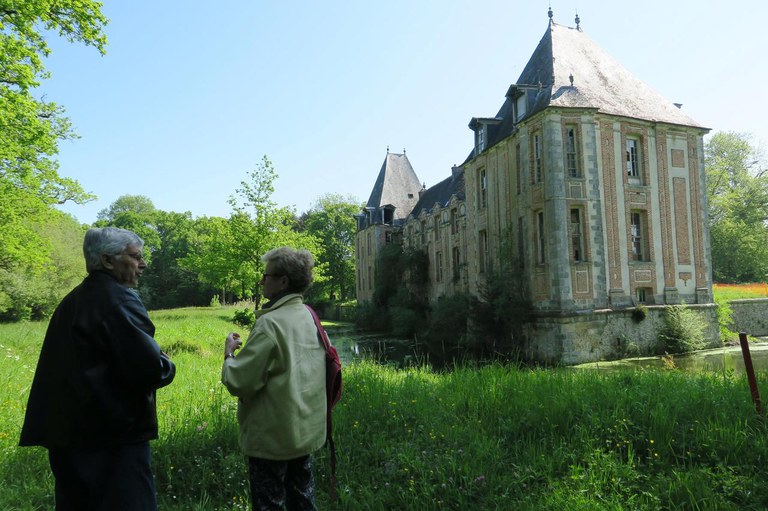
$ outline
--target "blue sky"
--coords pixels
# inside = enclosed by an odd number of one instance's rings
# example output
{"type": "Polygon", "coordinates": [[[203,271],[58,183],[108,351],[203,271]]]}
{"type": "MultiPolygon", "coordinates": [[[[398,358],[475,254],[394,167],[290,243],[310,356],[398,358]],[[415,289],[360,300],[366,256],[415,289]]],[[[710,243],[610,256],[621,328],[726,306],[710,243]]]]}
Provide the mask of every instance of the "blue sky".
{"type": "Polygon", "coordinates": [[[47,65],[52,75],[36,92],[65,107],[81,139],[61,144],[60,174],[76,179],[99,199],[89,204],[62,207],[87,224],[121,195],[146,195],[162,211],[189,211],[195,216],[228,216],[230,209],[227,200],[265,154],[271,159],[278,174],[273,200],[305,212],[324,193],[339,193],[365,202],[389,147],[394,152],[405,150],[418,176],[429,187],[448,176],[452,165],[463,162],[473,143],[467,124],[472,117],[496,115],[509,85],[515,82],[548,26],[547,9],[551,4],[555,22],[573,27],[577,11],[584,31],[623,65],[703,125],[715,130],[752,133],[754,145],[768,145],[768,104],[763,93],[768,83],[766,59],[768,2],[753,0],[729,3],[692,0],[625,2],[546,0],[391,0],[384,2],[341,0],[284,2],[276,0],[131,0],[104,0],[109,45],[103,58],[97,50],[52,39],[47,65]]]}

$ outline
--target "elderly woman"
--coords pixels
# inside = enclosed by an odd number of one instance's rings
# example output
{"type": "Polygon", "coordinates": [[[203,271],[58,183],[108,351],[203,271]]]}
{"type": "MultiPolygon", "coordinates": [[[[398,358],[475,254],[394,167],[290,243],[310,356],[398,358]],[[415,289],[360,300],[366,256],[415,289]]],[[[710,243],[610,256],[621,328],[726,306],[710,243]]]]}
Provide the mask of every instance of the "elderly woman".
{"type": "Polygon", "coordinates": [[[238,333],[230,333],[226,339],[222,381],[231,394],[239,398],[238,414],[241,448],[248,457],[251,497],[254,509],[263,510],[315,510],[311,453],[324,445],[326,434],[325,353],[311,314],[303,303],[302,295],[312,283],[313,258],[308,251],[281,247],[268,252],[262,258],[266,268],[261,280],[262,294],[268,301],[261,310],[257,310],[255,324],[242,350],[234,357],[234,353],[241,345],[238,333]]]}

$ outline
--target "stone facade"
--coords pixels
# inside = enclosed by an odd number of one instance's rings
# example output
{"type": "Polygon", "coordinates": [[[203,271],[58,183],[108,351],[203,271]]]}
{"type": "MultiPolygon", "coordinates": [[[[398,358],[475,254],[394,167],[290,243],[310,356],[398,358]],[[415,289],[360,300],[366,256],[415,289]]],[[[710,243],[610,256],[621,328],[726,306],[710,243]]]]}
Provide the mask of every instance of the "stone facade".
{"type": "MultiPolygon", "coordinates": [[[[526,344],[535,358],[569,364],[617,356],[617,337],[649,349],[661,312],[655,309],[647,322],[635,324],[627,311],[639,304],[712,304],[711,272],[706,213],[703,136],[707,131],[629,74],[577,29],[551,24],[518,81],[509,88],[506,101],[495,117],[471,119],[475,145],[465,163],[453,169],[449,180],[421,191],[417,205],[395,225],[358,224],[358,301],[370,301],[376,251],[370,246],[382,241],[381,231],[387,231],[405,246],[426,251],[430,265],[430,300],[462,291],[478,296],[492,269],[500,264],[500,258],[515,257],[534,309],[534,319],[526,328],[526,344]],[[576,83],[573,74],[587,78],[583,84],[576,83]]],[[[702,307],[714,343],[718,336],[711,305],[702,307]]]]}

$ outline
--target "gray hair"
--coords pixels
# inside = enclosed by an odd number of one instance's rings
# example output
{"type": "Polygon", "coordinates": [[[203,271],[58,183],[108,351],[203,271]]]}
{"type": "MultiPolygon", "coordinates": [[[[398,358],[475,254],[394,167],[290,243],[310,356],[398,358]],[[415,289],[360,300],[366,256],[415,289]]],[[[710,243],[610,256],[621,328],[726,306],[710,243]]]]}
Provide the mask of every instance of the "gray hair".
{"type": "Polygon", "coordinates": [[[314,266],[314,261],[313,257],[309,251],[305,249],[295,249],[288,247],[279,247],[268,252],[261,257],[262,262],[266,264],[272,264],[275,271],[280,273],[288,278],[288,291],[295,293],[304,293],[311,285],[313,281],[313,275],[312,270],[314,266]]]}
{"type": "Polygon", "coordinates": [[[101,255],[116,255],[121,253],[130,245],[134,245],[140,248],[143,248],[143,240],[135,233],[129,230],[112,227],[105,227],[103,228],[91,228],[86,232],[83,245],[83,250],[87,272],[90,273],[97,270],[101,270],[105,269],[102,263],[101,255]]]}

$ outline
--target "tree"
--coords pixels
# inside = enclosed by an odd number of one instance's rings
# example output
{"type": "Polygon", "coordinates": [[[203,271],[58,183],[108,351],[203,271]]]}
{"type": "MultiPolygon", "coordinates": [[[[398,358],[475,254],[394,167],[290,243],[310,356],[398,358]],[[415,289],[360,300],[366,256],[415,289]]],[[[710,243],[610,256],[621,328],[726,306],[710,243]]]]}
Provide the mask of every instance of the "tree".
{"type": "Polygon", "coordinates": [[[38,320],[49,316],[64,295],[80,282],[86,273],[82,250],[83,236],[86,228],[69,215],[54,210],[44,223],[27,220],[25,227],[38,235],[42,243],[36,248],[47,262],[43,265],[19,263],[10,268],[0,268],[0,321],[29,320],[38,320]]]}
{"type": "MultiPolygon", "coordinates": [[[[226,248],[231,264],[237,265],[237,269],[233,272],[237,280],[243,287],[237,294],[239,298],[257,295],[257,286],[264,267],[260,257],[269,250],[279,246],[291,246],[295,248],[304,248],[316,255],[318,250],[316,240],[311,236],[296,229],[295,215],[291,208],[285,207],[280,208],[271,198],[277,174],[266,154],[262,160],[248,175],[248,179],[241,182],[239,187],[229,201],[233,209],[230,219],[230,235],[234,241],[232,246],[226,248]]],[[[315,269],[315,282],[321,282],[324,277],[322,266],[315,269]]]]}
{"type": "Polygon", "coordinates": [[[123,214],[128,213],[133,213],[148,218],[152,218],[158,211],[151,200],[147,197],[142,195],[125,195],[120,197],[107,208],[101,210],[97,215],[97,221],[113,222],[123,214]]]}
{"type": "Polygon", "coordinates": [[[141,284],[142,296],[146,298],[147,306],[153,308],[170,308],[186,306],[207,306],[216,291],[214,287],[201,282],[196,271],[182,265],[182,261],[190,254],[192,241],[195,234],[195,222],[189,212],[182,213],[158,211],[154,213],[156,233],[160,241],[159,248],[152,253],[151,262],[143,276],[141,284]]]}
{"type": "Polygon", "coordinates": [[[238,299],[251,296],[251,284],[255,278],[255,273],[247,270],[252,266],[244,263],[238,237],[234,234],[232,219],[226,219],[218,217],[200,217],[194,223],[192,235],[189,242],[189,253],[179,261],[181,267],[190,271],[195,272],[199,280],[220,291],[220,300],[227,301],[228,294],[238,299]]]}
{"type": "Polygon", "coordinates": [[[339,194],[330,193],[320,197],[309,211],[302,215],[301,223],[304,229],[319,241],[319,250],[317,257],[320,263],[325,265],[328,280],[323,287],[326,297],[334,295],[343,301],[354,295],[355,283],[355,267],[354,248],[356,228],[354,216],[362,207],[353,197],[344,197],[339,194]]]}
{"type": "Polygon", "coordinates": [[[93,225],[97,227],[111,226],[131,230],[141,237],[145,245],[145,256],[149,258],[162,247],[156,224],[159,212],[148,197],[140,195],[125,195],[120,197],[107,208],[100,211],[97,216],[97,220],[93,225]]]}
{"type": "Polygon", "coordinates": [[[713,134],[705,147],[707,194],[709,205],[709,223],[712,253],[713,277],[716,282],[750,282],[763,281],[768,271],[768,231],[765,226],[768,219],[768,177],[761,153],[751,145],[748,135],[730,132],[713,134]]]}
{"type": "MultiPolygon", "coordinates": [[[[200,247],[196,225],[189,212],[183,213],[165,212],[157,209],[148,197],[140,195],[126,195],[120,197],[107,208],[100,211],[94,225],[98,227],[109,226],[124,228],[137,233],[144,241],[144,255],[147,261],[147,268],[141,280],[139,290],[144,301],[148,308],[166,308],[195,305],[207,305],[215,291],[213,287],[220,284],[216,278],[203,279],[199,276],[205,272],[205,266],[202,257],[189,261],[193,251],[193,246],[200,247]],[[197,269],[195,265],[200,265],[202,269],[197,269]]],[[[205,250],[221,252],[217,247],[206,245],[205,250]]]]}
{"type": "Polygon", "coordinates": [[[0,233],[0,268],[11,271],[15,264],[41,267],[47,263],[42,251],[37,249],[43,241],[33,228],[30,219],[54,219],[53,205],[72,201],[80,203],[93,199],[76,181],[60,176],[55,158],[59,141],[75,138],[71,125],[58,105],[33,96],[32,92],[48,74],[43,65],[43,58],[51,54],[45,37],[54,32],[71,42],[78,42],[94,47],[103,54],[106,46],[106,37],[102,31],[108,20],[101,13],[101,4],[93,0],[0,0],[0,233]]]}

